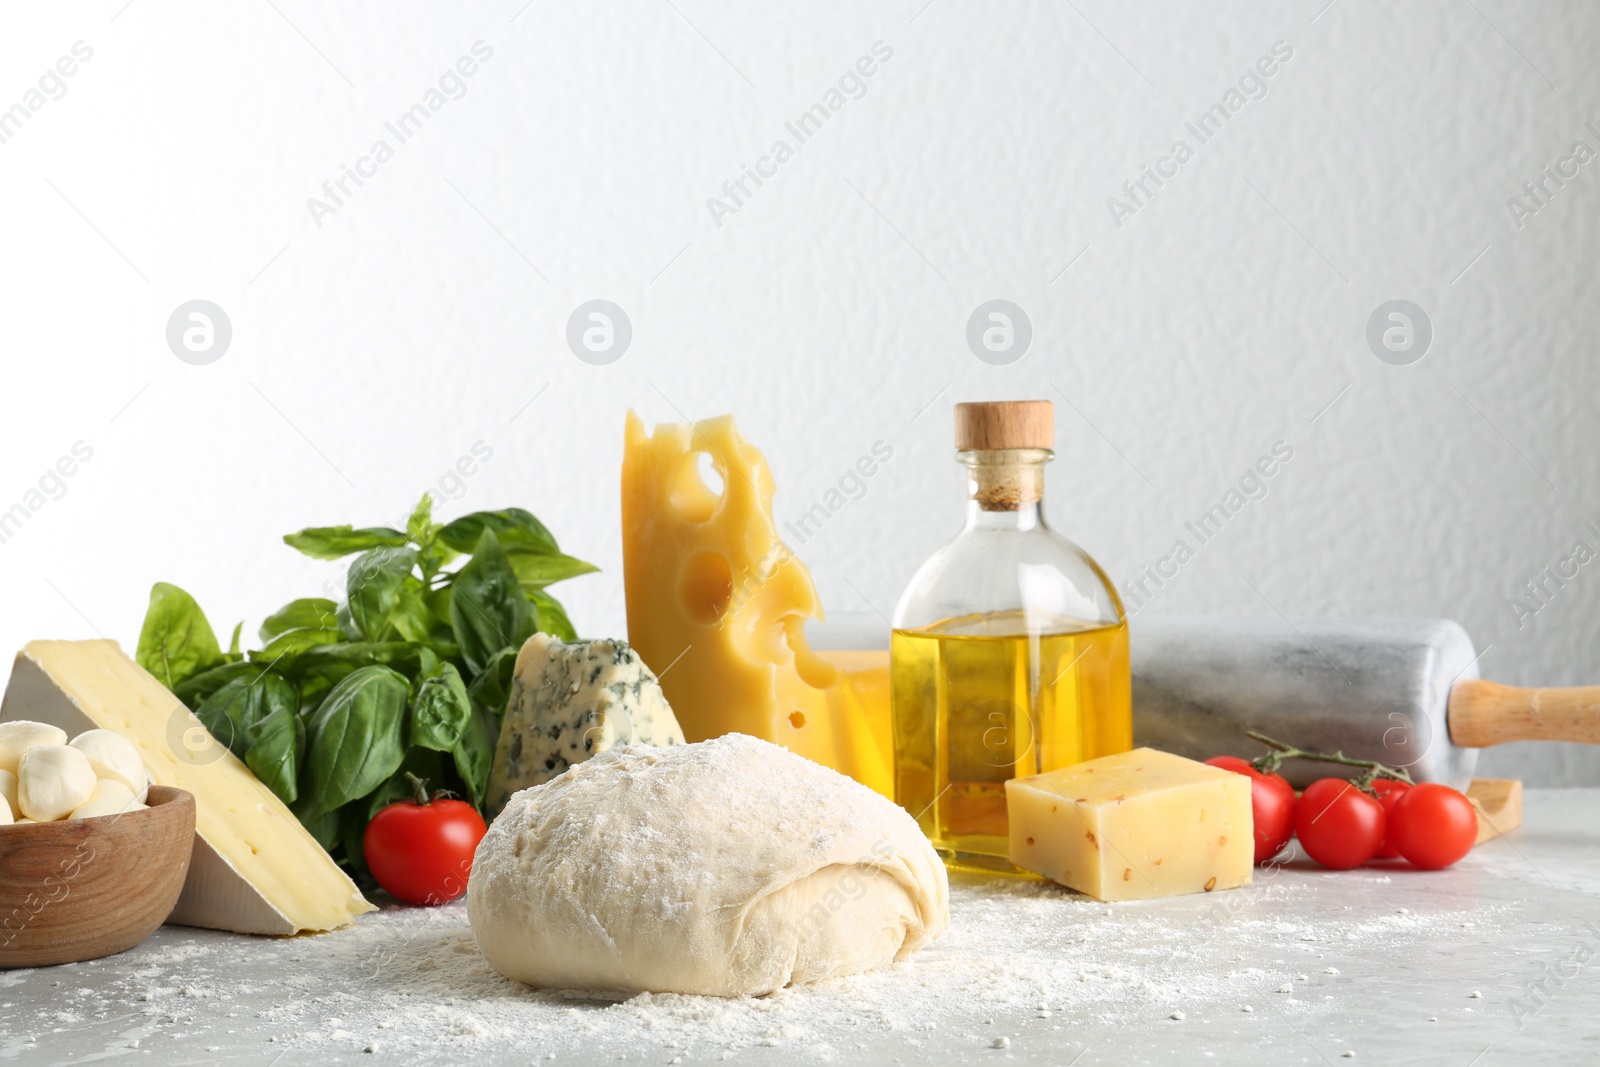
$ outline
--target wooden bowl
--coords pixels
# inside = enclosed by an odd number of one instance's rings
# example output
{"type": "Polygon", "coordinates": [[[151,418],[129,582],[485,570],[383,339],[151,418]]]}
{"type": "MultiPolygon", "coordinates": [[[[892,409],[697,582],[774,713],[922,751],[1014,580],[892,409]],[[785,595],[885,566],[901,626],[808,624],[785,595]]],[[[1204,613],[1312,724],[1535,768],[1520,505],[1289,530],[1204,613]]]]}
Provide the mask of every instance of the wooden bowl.
{"type": "Polygon", "coordinates": [[[34,967],[93,959],[130,949],[144,940],[166,919],[179,897],[189,867],[195,829],[195,803],[192,794],[175,788],[151,786],[146,809],[101,817],[34,824],[0,825],[0,968],[34,967]]]}

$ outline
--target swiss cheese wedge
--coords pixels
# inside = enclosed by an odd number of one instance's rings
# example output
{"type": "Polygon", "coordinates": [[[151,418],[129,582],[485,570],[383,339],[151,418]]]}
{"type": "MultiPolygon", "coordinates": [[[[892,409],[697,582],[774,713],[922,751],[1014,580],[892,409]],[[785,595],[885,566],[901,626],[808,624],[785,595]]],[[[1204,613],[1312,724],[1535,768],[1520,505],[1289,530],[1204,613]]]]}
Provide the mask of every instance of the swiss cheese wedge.
{"type": "Polygon", "coordinates": [[[176,697],[110,640],[31,642],[18,654],[0,712],[0,721],[26,719],[55,724],[72,736],[94,727],[114,731],[132,741],[157,784],[184,789],[195,796],[196,840],[186,885],[168,922],[247,933],[281,935],[333,929],[374,908],[269,788],[259,782],[241,761],[208,734],[202,724],[176,697]]]}
{"type": "Polygon", "coordinates": [[[627,419],[622,482],[623,546],[629,641],[656,674],[689,743],[737,731],[771,741],[853,777],[886,795],[892,791],[887,719],[878,724],[865,715],[858,685],[882,681],[864,664],[836,663],[811,651],[804,636],[805,620],[823,615],[808,569],[779,538],[772,514],[774,479],[763,454],[739,434],[731,415],[685,424],[662,424],[649,434],[636,414],[627,419]],[[723,483],[719,492],[706,485],[699,469],[707,458],[723,483]]]}

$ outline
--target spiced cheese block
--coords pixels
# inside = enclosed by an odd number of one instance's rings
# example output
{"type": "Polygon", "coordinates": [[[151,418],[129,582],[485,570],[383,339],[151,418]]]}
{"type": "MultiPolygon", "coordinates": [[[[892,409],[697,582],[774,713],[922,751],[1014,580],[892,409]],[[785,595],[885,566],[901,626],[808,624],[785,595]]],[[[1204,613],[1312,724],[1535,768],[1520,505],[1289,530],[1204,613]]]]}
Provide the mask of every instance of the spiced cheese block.
{"type": "Polygon", "coordinates": [[[510,696],[492,766],[486,799],[489,815],[498,814],[514,792],[550,781],[571,766],[601,752],[627,744],[682,745],[685,738],[654,674],[625,641],[606,639],[567,643],[540,632],[530,637],[518,653],[510,696]]]}
{"type": "Polygon", "coordinates": [[[1103,901],[1135,900],[1233,888],[1251,882],[1254,854],[1251,784],[1247,777],[1155,749],[1141,748],[1037,775],[1005,782],[1009,830],[1009,853],[1012,863],[1103,901]]]}

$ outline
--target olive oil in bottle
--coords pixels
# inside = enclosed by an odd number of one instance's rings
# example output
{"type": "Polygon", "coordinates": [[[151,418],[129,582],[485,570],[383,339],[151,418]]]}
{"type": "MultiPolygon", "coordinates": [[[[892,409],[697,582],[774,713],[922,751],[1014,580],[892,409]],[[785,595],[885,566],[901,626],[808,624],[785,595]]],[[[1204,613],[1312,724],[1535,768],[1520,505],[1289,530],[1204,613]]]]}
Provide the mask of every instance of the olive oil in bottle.
{"type": "Polygon", "coordinates": [[[968,522],[962,533],[923,564],[898,603],[891,643],[891,678],[896,798],[916,819],[949,865],[1010,872],[1004,782],[1132,748],[1127,626],[1120,601],[1103,572],[1084,551],[1046,526],[1042,511],[1043,466],[1051,457],[1051,410],[1048,401],[957,405],[957,448],[969,474],[968,522]]]}

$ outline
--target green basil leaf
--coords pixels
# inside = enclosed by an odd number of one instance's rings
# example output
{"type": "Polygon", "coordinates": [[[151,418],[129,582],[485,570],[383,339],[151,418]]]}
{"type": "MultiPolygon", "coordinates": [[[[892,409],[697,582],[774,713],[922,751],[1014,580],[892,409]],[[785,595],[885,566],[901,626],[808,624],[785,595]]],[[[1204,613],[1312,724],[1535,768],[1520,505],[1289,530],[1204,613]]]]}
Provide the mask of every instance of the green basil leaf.
{"type": "Polygon", "coordinates": [[[251,744],[251,731],[262,721],[279,712],[293,716],[299,704],[299,692],[294,683],[275,671],[259,669],[254,677],[241,677],[227,682],[201,704],[194,712],[212,736],[242,758],[247,757],[251,744]]]}
{"type": "Polygon", "coordinates": [[[347,524],[338,526],[309,528],[284,536],[283,541],[304,554],[319,559],[334,559],[380,547],[404,547],[407,543],[406,535],[400,531],[384,527],[356,529],[347,524]]]}
{"type": "Polygon", "coordinates": [[[343,642],[343,636],[339,631],[316,628],[298,628],[284,631],[271,639],[262,649],[250,651],[249,655],[251,661],[270,665],[279,663],[287,657],[295,657],[309,649],[343,642]]]}
{"type": "Polygon", "coordinates": [[[192,710],[196,708],[226,683],[239,678],[254,678],[260,673],[261,665],[249,662],[232,662],[225,663],[193,675],[173,688],[174,695],[192,710]]]}
{"type": "Polygon", "coordinates": [[[261,669],[253,676],[234,679],[221,686],[195,709],[195,713],[212,737],[241,758],[248,750],[248,741],[240,724],[247,712],[244,705],[251,700],[251,687],[260,677],[261,669]]]}
{"type": "Polygon", "coordinates": [[[347,577],[347,599],[351,618],[360,634],[368,641],[382,640],[389,628],[389,619],[406,578],[410,576],[418,558],[415,549],[408,548],[383,547],[366,552],[352,564],[347,577]]]}
{"type": "Polygon", "coordinates": [[[428,678],[421,683],[408,719],[408,747],[449,752],[457,745],[473,713],[472,703],[459,673],[453,665],[444,663],[439,676],[428,678]]]}
{"type": "MultiPolygon", "coordinates": [[[[383,783],[365,800],[366,810],[366,817],[369,822],[383,808],[398,801],[414,798],[414,791],[409,782],[404,776],[404,767],[402,770],[383,783]]],[[[411,753],[408,753],[406,763],[411,762],[411,753]]]]}
{"type": "Polygon", "coordinates": [[[459,557],[460,553],[453,549],[437,538],[437,528],[435,528],[435,538],[427,543],[419,554],[419,563],[426,574],[437,574],[447,565],[459,557]]]}
{"type": "Polygon", "coordinates": [[[512,690],[514,669],[519,649],[508,647],[496,653],[482,671],[477,674],[468,688],[468,694],[471,699],[490,713],[494,722],[498,722],[506,710],[512,690]]]}
{"type": "Polygon", "coordinates": [[[300,701],[296,715],[304,722],[309,722],[333,686],[335,682],[320,674],[304,674],[299,676],[300,686],[300,701]]]}
{"type": "Polygon", "coordinates": [[[250,770],[286,804],[293,804],[298,798],[298,774],[304,747],[305,727],[293,707],[280,707],[247,729],[248,750],[244,759],[250,770]]]}
{"type": "Polygon", "coordinates": [[[236,626],[232,634],[230,643],[230,647],[226,655],[229,662],[235,662],[243,658],[240,649],[240,645],[243,623],[241,620],[236,626]]]}
{"type": "Polygon", "coordinates": [[[520,508],[510,508],[497,511],[474,512],[457,518],[439,530],[439,539],[453,549],[461,553],[475,552],[484,531],[493,530],[502,544],[522,544],[541,547],[549,553],[559,553],[559,548],[553,534],[532,514],[520,508]]]}
{"type": "MultiPolygon", "coordinates": [[[[432,589],[423,594],[431,620],[436,624],[441,624],[448,629],[450,622],[450,606],[453,595],[453,586],[448,584],[438,588],[432,589]]],[[[452,582],[455,576],[450,574],[452,582]]]]}
{"type": "Polygon", "coordinates": [[[446,585],[427,591],[424,596],[430,623],[428,643],[444,658],[455,658],[460,655],[451,623],[450,609],[453,598],[453,586],[446,585]]]}
{"type": "Polygon", "coordinates": [[[407,534],[412,541],[419,545],[424,545],[433,538],[437,528],[432,521],[432,509],[433,499],[430,493],[425,491],[407,521],[407,534]]]}
{"type": "Polygon", "coordinates": [[[152,588],[149,605],[136,650],[136,661],[165,685],[169,690],[201,672],[225,662],[214,631],[193,597],[177,586],[158,581],[152,588]]]}
{"type": "Polygon", "coordinates": [[[260,628],[259,637],[262,642],[269,642],[279,634],[296,629],[318,629],[338,631],[337,613],[338,604],[329,598],[301,598],[292,601],[264,620],[260,628]]]}
{"type": "Polygon", "coordinates": [[[365,832],[370,819],[367,813],[367,802],[363,799],[354,801],[340,808],[336,814],[339,820],[345,861],[353,876],[359,883],[371,878],[371,873],[366,861],[364,851],[365,832]]]}
{"type": "Polygon", "coordinates": [[[527,551],[525,546],[513,544],[507,547],[507,553],[512,567],[524,591],[530,594],[551,584],[584,574],[599,571],[598,567],[585,561],[558,553],[543,553],[527,551]]]}
{"type": "Polygon", "coordinates": [[[483,799],[486,793],[496,736],[483,707],[475,707],[471,718],[452,754],[455,767],[467,789],[469,801],[481,810],[483,799]]]}
{"type": "Polygon", "coordinates": [[[294,672],[303,679],[320,678],[332,684],[338,684],[357,669],[370,666],[382,666],[389,667],[407,677],[415,677],[420,671],[420,647],[408,642],[343,642],[309,648],[295,659],[294,672]]]}
{"type": "Polygon", "coordinates": [[[334,811],[354,799],[366,796],[400,767],[404,753],[402,731],[409,687],[404,676],[384,666],[368,666],[357,669],[337,684],[324,700],[308,726],[308,750],[301,784],[302,804],[310,814],[334,811]]]}
{"type": "Polygon", "coordinates": [[[302,824],[322,848],[331,855],[339,848],[342,836],[342,829],[338,811],[310,814],[297,808],[296,814],[302,824]]]}
{"type": "Polygon", "coordinates": [[[409,576],[398,594],[388,621],[404,640],[424,645],[430,640],[433,621],[430,616],[422,583],[409,576]]]}
{"type": "Polygon", "coordinates": [[[471,672],[479,673],[494,653],[508,646],[518,646],[528,635],[528,605],[508,558],[492,529],[484,529],[471,560],[456,574],[450,608],[452,630],[462,658],[471,672]]]}
{"type": "Polygon", "coordinates": [[[557,600],[542,589],[537,589],[526,594],[536,611],[538,631],[552,635],[566,642],[577,641],[577,634],[564,608],[557,600]]]}

